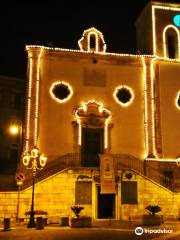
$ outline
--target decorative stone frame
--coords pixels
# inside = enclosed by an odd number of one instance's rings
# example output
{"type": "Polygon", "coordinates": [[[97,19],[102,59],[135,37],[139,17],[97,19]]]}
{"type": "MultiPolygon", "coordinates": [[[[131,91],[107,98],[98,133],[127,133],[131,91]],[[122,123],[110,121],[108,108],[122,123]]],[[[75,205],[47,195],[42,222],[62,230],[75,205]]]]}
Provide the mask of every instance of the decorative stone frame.
{"type": "Polygon", "coordinates": [[[76,121],[72,122],[74,130],[74,135],[75,147],[76,151],[80,152],[81,147],[82,129],[83,127],[90,128],[103,128],[104,130],[104,152],[109,152],[110,148],[110,128],[112,128],[112,123],[110,123],[111,115],[110,111],[103,107],[103,105],[93,100],[94,101],[89,101],[78,108],[75,112],[76,121]]]}
{"type": "Polygon", "coordinates": [[[72,96],[73,94],[73,90],[70,84],[64,81],[56,81],[58,82],[54,82],[51,86],[49,90],[49,92],[51,96],[56,102],[60,103],[64,103],[68,101],[72,96]],[[56,97],[53,91],[55,87],[59,86],[57,85],[62,85],[66,86],[69,91],[69,95],[67,95],[67,97],[63,99],[60,99],[56,97]]]}
{"type": "Polygon", "coordinates": [[[125,85],[119,85],[121,86],[117,86],[114,91],[113,94],[114,99],[117,103],[123,107],[127,107],[133,102],[134,98],[134,93],[132,89],[132,88],[129,87],[125,85]],[[128,101],[124,103],[118,99],[117,95],[118,91],[123,90],[123,89],[127,90],[129,93],[131,97],[130,97],[129,101],[128,101]]]}

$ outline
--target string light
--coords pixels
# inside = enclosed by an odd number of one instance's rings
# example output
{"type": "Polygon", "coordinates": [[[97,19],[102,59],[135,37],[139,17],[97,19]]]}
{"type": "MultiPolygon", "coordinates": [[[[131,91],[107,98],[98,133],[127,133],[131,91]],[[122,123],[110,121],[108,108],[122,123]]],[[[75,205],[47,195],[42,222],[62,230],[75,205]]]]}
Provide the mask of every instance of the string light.
{"type": "Polygon", "coordinates": [[[153,154],[156,158],[157,157],[156,148],[156,143],[155,139],[156,135],[155,130],[155,98],[154,85],[155,87],[154,80],[154,63],[155,59],[152,59],[151,62],[151,68],[150,66],[151,72],[151,109],[152,125],[152,140],[153,154]]]}
{"type": "Polygon", "coordinates": [[[105,123],[104,132],[104,148],[107,149],[109,145],[109,140],[108,136],[109,132],[108,129],[109,121],[111,118],[111,116],[110,116],[106,119],[105,123]]]}
{"type": "Polygon", "coordinates": [[[31,102],[32,86],[32,78],[33,66],[33,62],[32,55],[29,51],[28,53],[29,61],[29,75],[28,79],[29,79],[27,100],[27,109],[26,122],[26,126],[25,143],[25,151],[28,151],[29,150],[29,146],[30,130],[30,118],[31,106],[31,102]]]}
{"type": "Polygon", "coordinates": [[[63,52],[70,52],[80,54],[85,54],[85,55],[89,54],[94,56],[94,54],[101,56],[106,56],[113,57],[111,56],[120,57],[133,57],[137,58],[146,57],[150,58],[154,57],[153,55],[145,54],[144,55],[142,54],[139,55],[135,54],[124,54],[118,53],[102,52],[95,52],[95,53],[92,51],[86,51],[70,49],[59,48],[47,47],[39,45],[27,45],[26,47],[27,51],[29,49],[35,48],[33,49],[39,48],[37,49],[42,48],[44,49],[42,50],[47,50],[47,51],[49,50],[63,52]]]}
{"type": "Polygon", "coordinates": [[[142,58],[143,69],[144,83],[144,120],[145,136],[145,147],[146,157],[148,156],[149,152],[149,143],[148,128],[148,111],[147,96],[147,78],[146,76],[147,72],[145,60],[146,59],[142,58]]]}
{"type": "Polygon", "coordinates": [[[78,126],[78,145],[81,145],[82,137],[82,131],[81,120],[78,116],[77,118],[78,126]]]}
{"type": "Polygon", "coordinates": [[[156,33],[155,26],[156,22],[155,21],[155,6],[152,6],[152,26],[153,40],[153,53],[156,57],[156,33]]]}
{"type": "Polygon", "coordinates": [[[87,113],[90,104],[96,104],[98,108],[98,112],[101,114],[105,113],[106,115],[106,119],[104,125],[104,148],[107,149],[108,147],[108,129],[109,121],[111,118],[111,114],[109,110],[105,108],[104,108],[103,104],[100,103],[95,100],[90,100],[86,103],[83,103],[81,107],[80,107],[75,111],[75,115],[77,120],[78,126],[78,145],[81,145],[82,143],[82,139],[81,141],[82,135],[82,129],[81,118],[81,114],[87,113]]]}
{"type": "Polygon", "coordinates": [[[178,39],[177,43],[178,45],[178,60],[180,57],[180,45],[179,47],[180,43],[180,34],[178,28],[173,25],[168,25],[164,28],[163,33],[163,46],[164,54],[164,58],[168,58],[167,59],[169,58],[167,52],[166,36],[166,33],[168,29],[172,29],[176,32],[178,39]]]}
{"type": "MultiPolygon", "coordinates": [[[[140,55],[128,54],[110,53],[106,53],[106,46],[103,35],[98,31],[93,28],[85,31],[83,35],[87,34],[88,47],[87,52],[83,50],[82,42],[83,38],[81,38],[78,42],[81,50],[76,50],[68,49],[47,47],[43,46],[31,45],[27,45],[26,48],[28,51],[32,49],[41,49],[41,51],[48,51],[50,50],[62,52],[71,52],[77,54],[89,54],[94,56],[94,52],[90,50],[90,46],[91,36],[94,34],[96,42],[95,49],[95,53],[97,56],[114,57],[126,57],[139,58],[142,62],[143,67],[144,85],[144,115],[145,137],[145,145],[146,159],[148,160],[176,162],[176,159],[159,159],[156,155],[156,148],[155,139],[156,135],[155,128],[155,107],[154,72],[154,64],[155,60],[163,60],[173,62],[180,62],[180,37],[178,29],[175,26],[171,25],[166,26],[163,31],[163,37],[164,57],[158,56],[157,57],[156,35],[156,25],[155,10],[158,9],[180,11],[180,8],[175,8],[159,6],[152,6],[152,21],[153,43],[153,55],[140,55]],[[146,58],[152,59],[150,68],[151,72],[151,110],[152,132],[152,140],[153,154],[156,158],[148,158],[149,150],[149,124],[148,101],[147,78],[147,73],[146,58]],[[170,59],[167,57],[166,40],[166,33],[169,28],[173,28],[178,35],[178,59],[170,59]],[[100,52],[98,43],[101,39],[103,42],[104,50],[100,52]]],[[[26,151],[29,147],[30,125],[31,98],[32,81],[33,63],[32,56],[29,52],[29,76],[28,95],[27,106],[26,137],[26,151]]],[[[78,144],[81,145],[82,129],[82,125],[80,116],[78,115],[79,111],[88,112],[88,104],[94,102],[99,104],[99,113],[102,113],[105,109],[103,105],[93,100],[94,101],[89,101],[81,106],[75,113],[77,119],[78,127],[78,144]]],[[[39,87],[40,65],[40,59],[41,53],[40,53],[38,57],[37,77],[36,82],[36,88],[35,121],[35,143],[37,140],[38,116],[39,107],[38,103],[39,95],[39,87]]],[[[105,131],[104,138],[104,147],[108,149],[108,128],[109,120],[111,117],[111,113],[105,121],[104,130],[105,131]]],[[[177,96],[176,99],[176,107],[180,108],[177,104],[177,96]]],[[[132,96],[134,97],[133,91],[130,89],[132,96]]],[[[73,90],[70,85],[68,85],[69,89],[73,90]]],[[[50,95],[57,101],[53,94],[50,95]]],[[[105,110],[110,113],[107,109],[105,110]]],[[[131,98],[132,103],[133,98],[131,98]]]]}
{"type": "Polygon", "coordinates": [[[146,160],[152,161],[165,162],[176,162],[177,164],[177,159],[170,159],[160,158],[162,159],[158,158],[147,158],[146,160]]]}
{"type": "Polygon", "coordinates": [[[114,92],[113,95],[114,98],[117,103],[124,107],[127,107],[128,106],[133,102],[134,98],[134,93],[133,91],[130,87],[123,85],[116,87],[114,92]],[[131,98],[130,97],[129,101],[125,102],[125,103],[121,101],[117,98],[118,91],[122,89],[126,89],[130,92],[131,98]]]}
{"type": "Polygon", "coordinates": [[[106,45],[105,43],[103,34],[95,28],[93,27],[91,28],[90,28],[84,31],[83,34],[82,38],[78,41],[78,45],[79,45],[81,51],[85,51],[85,49],[83,47],[83,42],[87,40],[87,51],[92,52],[94,52],[91,49],[90,43],[91,39],[91,36],[94,35],[95,37],[95,52],[101,52],[99,51],[106,52],[106,45]],[[100,46],[100,42],[101,40],[103,44],[102,49],[101,51],[100,46]]]}
{"type": "Polygon", "coordinates": [[[179,109],[180,111],[180,105],[178,103],[180,100],[180,91],[178,91],[178,92],[175,99],[175,104],[178,110],[179,109]]]}
{"type": "Polygon", "coordinates": [[[56,102],[60,103],[64,103],[68,101],[72,96],[73,94],[73,90],[71,86],[71,85],[64,81],[56,81],[58,82],[54,82],[51,86],[49,92],[51,96],[56,102]],[[62,99],[57,98],[53,92],[54,88],[58,85],[64,85],[68,88],[69,92],[69,94],[66,98],[62,99]]]}
{"type": "Polygon", "coordinates": [[[98,34],[95,32],[90,32],[88,35],[88,49],[86,50],[91,51],[91,47],[90,44],[91,40],[91,36],[93,36],[94,34],[95,38],[95,52],[98,52],[99,51],[98,38],[98,34]]]}
{"type": "Polygon", "coordinates": [[[35,110],[34,125],[34,146],[37,146],[38,131],[38,127],[39,111],[39,89],[40,73],[40,61],[43,50],[44,49],[41,49],[39,54],[38,55],[37,65],[36,76],[36,88],[35,103],[35,110]]]}
{"type": "MultiPolygon", "coordinates": [[[[157,54],[156,37],[156,24],[155,11],[156,9],[165,10],[176,11],[180,11],[180,8],[172,7],[162,6],[152,5],[152,25],[153,41],[153,56],[154,54],[157,58],[158,57],[157,54]]],[[[179,54],[178,58],[180,58],[180,48],[179,43],[180,45],[179,36],[179,31],[176,30],[178,30],[175,26],[171,25],[169,25],[165,27],[168,28],[168,26],[174,27],[173,28],[178,34],[178,54],[179,54]]],[[[165,47],[166,49],[165,41],[166,43],[165,37],[165,33],[167,29],[166,28],[163,32],[163,41],[164,57],[167,58],[167,54],[165,54],[165,47]]]]}

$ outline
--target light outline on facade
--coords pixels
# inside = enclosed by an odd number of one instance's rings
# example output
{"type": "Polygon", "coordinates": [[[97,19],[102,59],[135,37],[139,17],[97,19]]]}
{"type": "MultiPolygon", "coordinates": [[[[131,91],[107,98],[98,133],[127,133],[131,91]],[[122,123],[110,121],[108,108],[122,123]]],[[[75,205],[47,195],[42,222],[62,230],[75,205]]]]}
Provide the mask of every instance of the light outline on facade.
{"type": "Polygon", "coordinates": [[[154,63],[155,59],[152,59],[151,62],[151,67],[150,65],[151,71],[151,109],[152,125],[152,142],[153,154],[156,158],[157,157],[156,146],[156,139],[155,124],[155,91],[154,86],[155,88],[154,77],[154,63]]]}
{"type": "Polygon", "coordinates": [[[167,52],[167,46],[166,41],[167,43],[166,34],[167,30],[171,28],[171,29],[175,30],[176,33],[178,38],[177,45],[178,43],[178,56],[177,60],[178,59],[180,58],[180,34],[178,28],[173,25],[168,25],[164,28],[163,33],[163,44],[164,58],[169,59],[167,52]]]}
{"type": "Polygon", "coordinates": [[[95,28],[93,27],[92,27],[88,29],[83,32],[82,38],[78,41],[78,46],[79,44],[80,51],[84,52],[86,50],[83,50],[83,46],[81,42],[84,41],[85,37],[87,37],[88,51],[89,52],[93,52],[90,47],[90,37],[93,33],[95,35],[95,39],[96,43],[95,52],[98,53],[99,53],[99,47],[98,42],[99,44],[99,37],[102,41],[103,45],[103,51],[101,52],[105,53],[106,51],[106,47],[107,47],[105,43],[103,34],[95,28]]]}
{"type": "Polygon", "coordinates": [[[176,95],[175,102],[175,104],[177,109],[180,110],[180,106],[178,105],[178,101],[180,97],[180,89],[176,95]]]}
{"type": "Polygon", "coordinates": [[[57,102],[61,104],[67,102],[71,98],[73,94],[73,90],[72,86],[68,83],[64,81],[56,81],[55,83],[54,81],[49,90],[49,92],[50,94],[53,99],[57,102]],[[60,85],[62,84],[68,87],[68,89],[70,92],[70,94],[65,98],[63,100],[59,99],[54,95],[53,90],[56,85],[60,85]]]}
{"type": "MultiPolygon", "coordinates": [[[[178,8],[167,7],[159,6],[154,6],[153,4],[152,9],[152,21],[153,43],[153,55],[141,55],[127,54],[111,53],[99,52],[95,52],[96,55],[103,56],[107,56],[112,57],[110,56],[125,57],[132,57],[141,59],[143,64],[144,80],[144,103],[145,115],[144,113],[145,119],[145,146],[146,154],[148,157],[149,148],[149,144],[148,123],[149,125],[148,107],[147,100],[148,102],[147,95],[147,81],[146,77],[147,69],[145,58],[149,58],[153,60],[150,67],[153,68],[153,64],[156,59],[159,60],[163,60],[171,62],[180,62],[180,59],[171,59],[167,58],[166,56],[162,57],[155,55],[157,54],[156,50],[156,31],[155,26],[156,22],[155,13],[155,9],[171,10],[176,11],[180,11],[180,9],[178,8]]],[[[30,127],[30,116],[31,102],[31,98],[29,98],[30,95],[31,97],[32,81],[32,76],[33,68],[32,66],[33,60],[31,59],[32,55],[28,52],[29,57],[31,55],[29,62],[30,68],[29,75],[28,100],[27,108],[26,135],[26,140],[25,144],[27,150],[29,145],[30,127]]],[[[153,85],[154,84],[153,75],[152,68],[151,70],[151,106],[152,130],[153,152],[154,154],[156,150],[155,141],[156,134],[155,129],[155,103],[153,98],[154,94],[153,85]]],[[[83,51],[81,47],[79,48],[82,50],[65,49],[61,48],[57,48],[47,47],[35,45],[27,45],[26,48],[27,50],[36,49],[51,50],[55,51],[68,52],[86,54],[95,54],[91,51],[83,51]]],[[[148,160],[165,161],[175,162],[177,160],[171,159],[160,159],[156,157],[154,158],[147,158],[149,157],[145,158],[148,160]]],[[[80,136],[78,143],[81,143],[81,122],[80,117],[78,121],[79,128],[79,132],[78,136],[80,136]]],[[[163,38],[165,35],[167,28],[168,30],[168,25],[164,29],[163,34],[163,38]]],[[[179,50],[178,48],[179,58],[180,58],[180,46],[179,48],[180,41],[178,44],[179,50]]],[[[178,32],[178,40],[180,36],[178,32]]],[[[172,26],[175,28],[173,25],[172,26]]],[[[164,46],[165,48],[165,43],[164,46]]]]}
{"type": "Polygon", "coordinates": [[[113,96],[116,102],[120,105],[124,107],[127,107],[133,102],[134,98],[134,93],[131,87],[129,87],[125,85],[120,85],[116,87],[113,93],[113,96]],[[131,96],[130,100],[128,102],[124,103],[119,100],[116,95],[117,95],[118,91],[122,89],[126,89],[130,92],[131,96]]]}
{"type": "MultiPolygon", "coordinates": [[[[153,55],[158,58],[160,56],[157,56],[157,52],[156,39],[156,22],[155,11],[156,9],[167,10],[176,11],[180,11],[180,8],[170,7],[164,6],[160,6],[152,5],[152,26],[153,42],[153,55]]],[[[179,57],[180,59],[180,49],[178,49],[179,57]]],[[[166,58],[164,57],[164,58],[169,60],[170,59],[166,57],[166,58]]],[[[163,48],[164,50],[164,45],[163,48]]],[[[178,47],[180,48],[179,45],[178,47]]]]}
{"type": "Polygon", "coordinates": [[[35,107],[34,124],[34,146],[37,146],[38,132],[38,127],[39,111],[39,89],[40,73],[40,63],[41,57],[43,50],[42,48],[40,52],[38,55],[37,65],[36,78],[35,83],[36,81],[36,85],[35,89],[36,87],[35,103],[35,107]]]}
{"type": "Polygon", "coordinates": [[[90,32],[88,35],[88,51],[91,51],[90,40],[91,42],[91,36],[94,35],[95,37],[95,52],[98,52],[99,51],[98,40],[98,34],[95,32],[90,32]]]}
{"type": "MultiPolygon", "coordinates": [[[[43,48],[45,50],[50,50],[62,52],[69,52],[85,54],[92,54],[94,57],[94,53],[93,51],[89,51],[77,50],[71,49],[59,48],[47,47],[40,45],[26,45],[26,50],[33,48],[36,49],[43,48]]],[[[118,53],[102,52],[95,52],[96,55],[108,56],[112,57],[110,56],[125,57],[134,57],[136,58],[147,57],[151,58],[155,56],[154,55],[150,55],[146,54],[142,55],[141,53],[141,55],[133,54],[124,54],[118,53]]]]}
{"type": "Polygon", "coordinates": [[[31,107],[31,103],[32,87],[32,77],[33,67],[33,63],[32,54],[28,52],[29,60],[29,73],[28,80],[29,78],[28,85],[27,107],[26,123],[26,127],[25,142],[25,151],[28,151],[29,150],[29,146],[30,130],[30,117],[31,107]]]}
{"type": "Polygon", "coordinates": [[[160,158],[162,159],[158,158],[148,158],[145,160],[152,161],[165,162],[177,162],[177,159],[170,159],[160,158]]]}
{"type": "Polygon", "coordinates": [[[145,62],[145,58],[142,58],[143,70],[144,86],[144,120],[145,136],[145,149],[146,155],[145,157],[146,159],[149,153],[149,140],[148,127],[149,129],[148,122],[148,112],[147,95],[147,76],[146,78],[147,72],[147,67],[145,62]]]}
{"type": "Polygon", "coordinates": [[[89,103],[96,103],[98,105],[98,109],[99,113],[102,113],[104,111],[108,113],[109,115],[106,119],[104,125],[104,149],[107,149],[109,144],[108,134],[108,130],[109,120],[110,120],[112,116],[111,117],[111,112],[102,105],[104,104],[97,102],[99,101],[93,100],[89,100],[88,102],[82,103],[81,107],[77,108],[75,112],[75,116],[77,120],[78,126],[78,145],[82,146],[82,128],[81,117],[78,116],[78,111],[84,110],[82,111],[87,112],[88,108],[89,107],[87,107],[89,103]]]}

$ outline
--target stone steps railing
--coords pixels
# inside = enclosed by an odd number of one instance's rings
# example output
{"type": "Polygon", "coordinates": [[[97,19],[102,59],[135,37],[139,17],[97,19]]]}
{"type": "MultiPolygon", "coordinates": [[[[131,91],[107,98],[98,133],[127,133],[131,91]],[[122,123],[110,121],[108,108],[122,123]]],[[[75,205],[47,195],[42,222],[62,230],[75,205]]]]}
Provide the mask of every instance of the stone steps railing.
{"type": "Polygon", "coordinates": [[[113,154],[112,156],[115,161],[116,165],[116,169],[119,169],[123,167],[134,170],[141,175],[150,179],[165,187],[174,192],[180,192],[180,185],[175,183],[173,180],[167,177],[160,172],[158,163],[154,161],[155,162],[147,161],[142,161],[138,159],[133,156],[124,154],[125,155],[119,154],[113,154]]]}
{"type": "MultiPolygon", "coordinates": [[[[165,187],[174,192],[180,192],[180,185],[175,183],[161,173],[160,172],[156,163],[155,168],[151,162],[146,161],[142,161],[138,159],[131,155],[123,154],[111,154],[115,162],[115,169],[120,169],[125,168],[130,170],[134,170],[137,174],[141,174],[141,175],[150,179],[165,187]]],[[[36,173],[35,182],[36,183],[45,179],[67,168],[80,167],[82,167],[80,161],[80,154],[78,153],[70,153],[54,158],[54,161],[50,161],[44,168],[44,169],[36,173]]],[[[0,191],[17,191],[18,188],[15,182],[11,183],[1,183],[0,186],[0,191]]],[[[31,186],[32,184],[32,174],[31,170],[28,170],[29,172],[22,186],[21,185],[21,189],[25,189],[31,186]]]]}

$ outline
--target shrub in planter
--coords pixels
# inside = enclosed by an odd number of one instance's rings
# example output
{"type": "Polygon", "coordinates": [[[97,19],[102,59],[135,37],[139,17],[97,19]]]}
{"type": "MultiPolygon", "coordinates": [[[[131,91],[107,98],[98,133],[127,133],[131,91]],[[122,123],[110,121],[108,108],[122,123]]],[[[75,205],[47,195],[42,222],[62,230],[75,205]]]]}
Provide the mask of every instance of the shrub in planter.
{"type": "Polygon", "coordinates": [[[161,211],[161,208],[157,205],[149,205],[145,208],[149,213],[149,215],[143,215],[143,225],[149,226],[160,225],[161,225],[162,221],[162,216],[158,215],[155,214],[161,211]]]}
{"type": "Polygon", "coordinates": [[[161,211],[161,208],[157,205],[148,205],[145,209],[149,211],[147,212],[151,213],[149,214],[155,216],[156,213],[161,211]]]}
{"type": "Polygon", "coordinates": [[[90,217],[82,216],[81,218],[80,213],[83,209],[85,208],[78,205],[76,207],[76,205],[72,207],[71,206],[71,210],[74,212],[75,216],[76,217],[72,217],[69,219],[69,223],[70,227],[74,228],[78,228],[91,227],[92,218],[90,217]]]}
{"type": "Polygon", "coordinates": [[[87,216],[88,217],[84,216],[81,216],[83,217],[75,218],[70,218],[70,227],[73,228],[90,228],[92,225],[92,218],[87,216]]]}
{"type": "MultiPolygon", "coordinates": [[[[47,226],[47,217],[48,213],[46,211],[40,210],[35,210],[34,213],[34,215],[36,219],[36,221],[38,217],[42,217],[44,226],[47,226]]],[[[29,216],[31,212],[32,211],[27,211],[26,213],[25,211],[25,216],[29,216]]]]}
{"type": "Polygon", "coordinates": [[[76,206],[71,207],[72,212],[73,211],[77,218],[81,217],[80,216],[80,212],[85,208],[78,205],[74,205],[76,206]]]}

